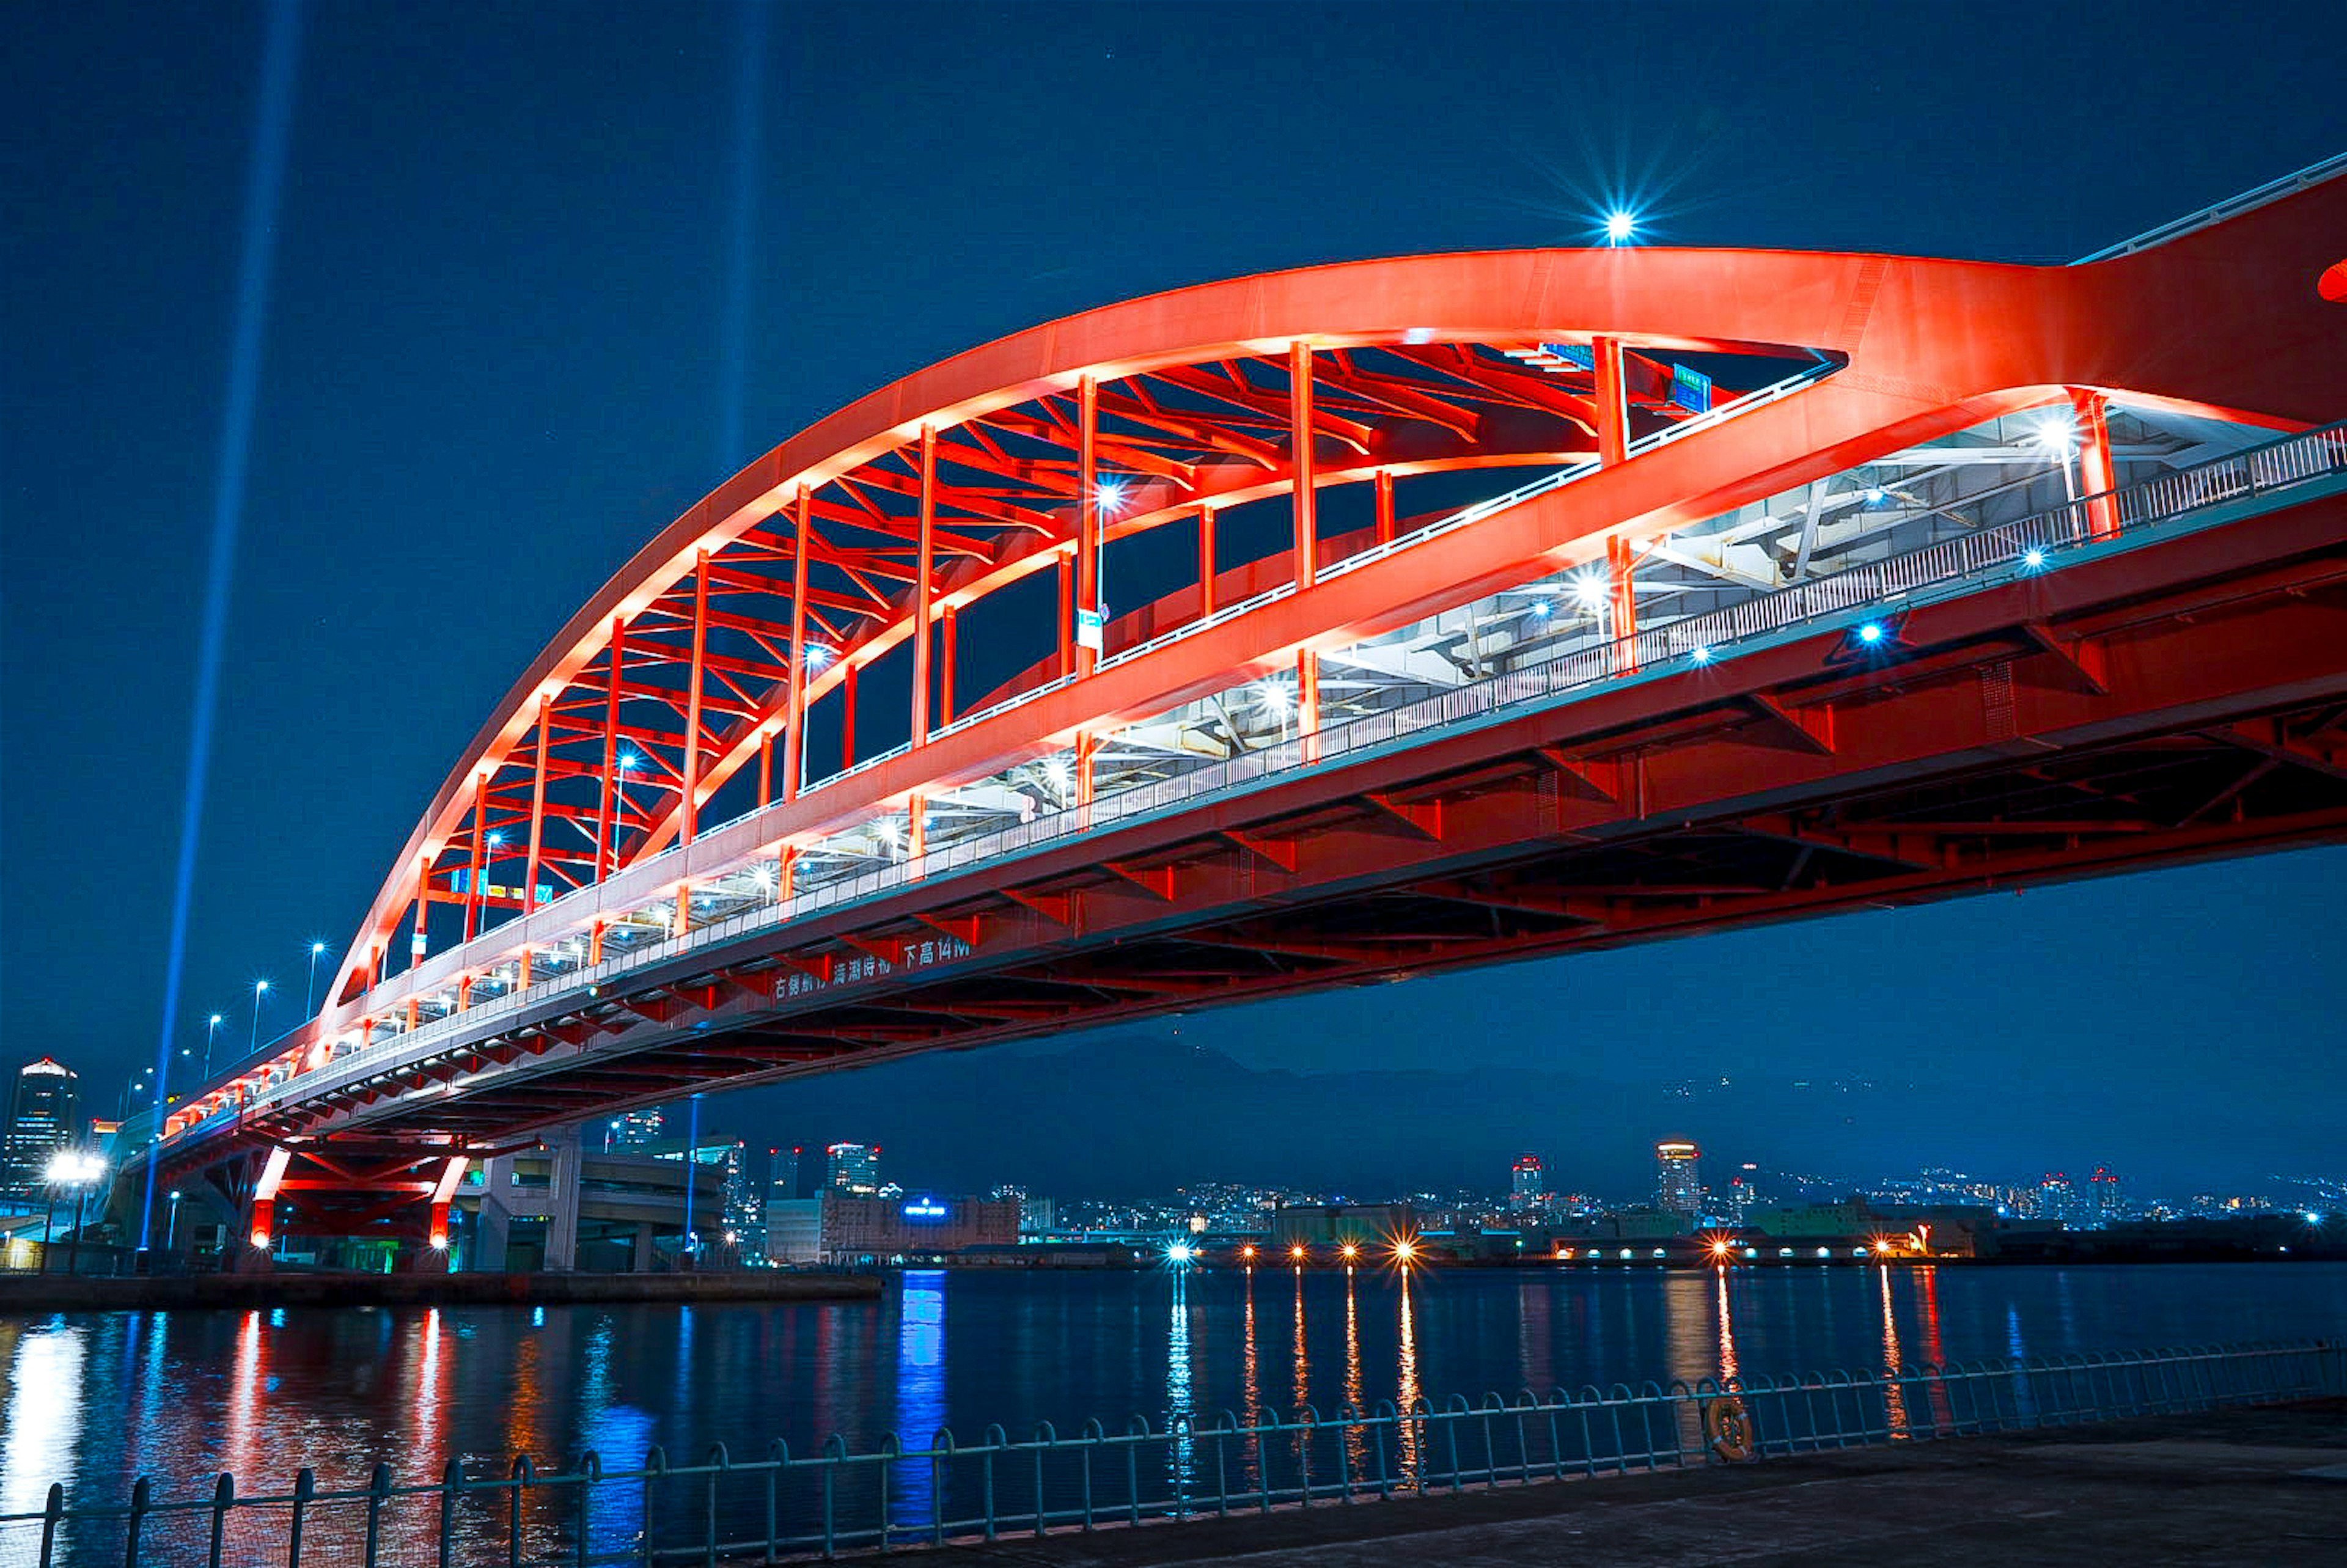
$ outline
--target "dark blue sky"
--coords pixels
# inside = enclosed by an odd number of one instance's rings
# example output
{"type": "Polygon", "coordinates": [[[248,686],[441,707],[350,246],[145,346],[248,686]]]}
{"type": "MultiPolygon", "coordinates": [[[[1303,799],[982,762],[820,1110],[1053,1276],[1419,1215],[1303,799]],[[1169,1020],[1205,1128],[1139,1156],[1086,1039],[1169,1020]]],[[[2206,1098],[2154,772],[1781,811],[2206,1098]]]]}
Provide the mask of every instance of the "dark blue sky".
{"type": "MultiPolygon", "coordinates": [[[[742,165],[735,89],[752,28],[738,5],[330,5],[306,15],[188,965],[181,1040],[219,1009],[241,1038],[254,977],[298,998],[309,940],[343,941],[430,792],[518,669],[632,548],[753,452],[875,385],[986,338],[1122,296],[1268,268],[1405,251],[1579,242],[1605,200],[1635,197],[1660,241],[2062,261],[2347,147],[2332,8],[2261,7],[2250,39],[2203,5],[2015,5],[1516,6],[792,5],[773,11],[754,66],[763,141],[742,165]],[[728,304],[741,192],[751,198],[746,294],[728,304]]],[[[13,8],[0,84],[0,1037],[9,1053],[65,1055],[103,1092],[154,1049],[261,31],[258,8],[45,4],[13,8]]],[[[1192,1027],[1248,1063],[1299,1068],[1526,1061],[1614,1078],[1674,1078],[1722,1059],[1815,1067],[1923,1055],[1993,1090],[2074,1099],[2079,1123],[2148,1128],[2181,1096],[2336,1120],[2340,852],[2321,852],[1480,974],[1204,1019],[1192,1027]]],[[[1945,1108],[1974,1143],[1992,1095],[1945,1108]]],[[[2197,1150],[2261,1170],[2270,1151],[2197,1150]]],[[[2029,1147],[2018,1164],[2084,1157],[2029,1147]]]]}

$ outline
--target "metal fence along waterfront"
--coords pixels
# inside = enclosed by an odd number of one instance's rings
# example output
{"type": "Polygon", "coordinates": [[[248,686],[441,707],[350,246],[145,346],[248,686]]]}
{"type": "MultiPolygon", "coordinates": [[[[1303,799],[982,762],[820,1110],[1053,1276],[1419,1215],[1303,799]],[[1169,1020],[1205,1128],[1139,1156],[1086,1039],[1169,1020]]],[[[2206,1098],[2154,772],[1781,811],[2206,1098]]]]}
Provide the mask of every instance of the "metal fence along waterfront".
{"type": "Polygon", "coordinates": [[[229,1474],[187,1495],[139,1479],[127,1501],[96,1505],[53,1485],[43,1512],[0,1516],[0,1563],[44,1567],[77,1563],[480,1568],[749,1563],[1321,1506],[1798,1455],[1827,1450],[1998,1433],[2347,1394],[2347,1345],[2306,1341],[1655,1384],[1394,1405],[1241,1422],[1228,1412],[1059,1432],[1047,1424],[1020,1439],[991,1426],[973,1443],[941,1430],[917,1449],[889,1436],[870,1452],[850,1453],[837,1436],[803,1455],[777,1441],[762,1454],[737,1457],[722,1446],[681,1463],[654,1448],[635,1469],[609,1469],[590,1451],[559,1471],[539,1471],[526,1456],[494,1470],[451,1460],[437,1481],[399,1485],[384,1463],[364,1487],[322,1487],[306,1467],[282,1491],[253,1492],[229,1474]]]}

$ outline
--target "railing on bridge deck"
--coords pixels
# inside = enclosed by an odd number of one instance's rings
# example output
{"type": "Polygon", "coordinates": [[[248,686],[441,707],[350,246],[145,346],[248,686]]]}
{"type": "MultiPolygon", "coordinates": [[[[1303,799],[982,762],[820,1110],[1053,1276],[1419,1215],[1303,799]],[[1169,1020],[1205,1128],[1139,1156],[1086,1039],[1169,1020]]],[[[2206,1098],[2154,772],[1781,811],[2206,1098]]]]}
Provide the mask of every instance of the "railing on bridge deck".
{"type": "MultiPolygon", "coordinates": [[[[1277,777],[1534,705],[1571,700],[1614,682],[1647,679],[1715,662],[1867,612],[1901,610],[1972,592],[2006,579],[2056,569],[2065,558],[2121,544],[2169,523],[2191,526],[2230,503],[2253,502],[2328,478],[2347,485],[2347,421],[2342,421],[1903,554],[1779,589],[1451,689],[1255,751],[1044,815],[1006,829],[941,845],[921,856],[823,883],[773,903],[635,948],[338,1056],[250,1095],[251,1111],[361,1081],[389,1066],[425,1061],[434,1043],[458,1043],[549,998],[598,988],[630,971],[959,870],[1160,813],[1192,808],[1220,794],[1249,790],[1277,777]]],[[[231,1127],[240,1112],[224,1109],[180,1134],[231,1127]]]]}
{"type": "Polygon", "coordinates": [[[1807,1454],[1821,1450],[2024,1430],[2347,1395],[2347,1347],[2299,1341],[1644,1385],[1430,1402],[1255,1420],[1178,1414],[1158,1428],[1136,1415],[1119,1431],[1092,1421],[1066,1438],[1047,1424],[1020,1440],[994,1425],[973,1445],[940,1430],[925,1448],[908,1449],[891,1434],[869,1452],[851,1453],[836,1435],[803,1456],[776,1440],[761,1458],[737,1460],[721,1444],[699,1462],[674,1463],[657,1447],[633,1470],[605,1470],[591,1451],[559,1472],[540,1473],[524,1455],[500,1470],[451,1460],[436,1481],[402,1484],[380,1463],[364,1486],[323,1486],[305,1466],[287,1491],[251,1493],[223,1473],[204,1496],[168,1499],[142,1477],[127,1505],[87,1507],[52,1485],[43,1512],[0,1516],[0,1556],[42,1568],[99,1558],[125,1564],[329,1564],[382,1568],[742,1563],[1198,1519],[1807,1454]]]}

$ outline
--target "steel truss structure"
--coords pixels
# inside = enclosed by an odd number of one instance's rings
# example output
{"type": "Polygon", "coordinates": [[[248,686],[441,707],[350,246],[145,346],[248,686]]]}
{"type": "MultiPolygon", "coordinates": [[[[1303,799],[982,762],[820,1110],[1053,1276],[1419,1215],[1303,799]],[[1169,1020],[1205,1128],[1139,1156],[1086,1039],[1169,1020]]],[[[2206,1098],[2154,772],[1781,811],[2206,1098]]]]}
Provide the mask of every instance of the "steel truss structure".
{"type": "Polygon", "coordinates": [[[398,855],[314,1021],[174,1110],[160,1150],[176,1166],[227,1166],[262,1236],[283,1182],[354,1138],[453,1164],[589,1113],[853,1061],[1440,968],[2338,835],[2347,825],[2347,647],[2338,617],[2347,515],[2331,422],[2347,412],[2347,313],[2324,292],[2347,227],[2347,180],[2329,179],[2088,266],[2036,268],[1878,256],[1623,249],[1403,258],[1243,279],[1112,306],[990,343],[887,386],[768,452],[661,533],[580,610],[498,703],[398,855]]]}

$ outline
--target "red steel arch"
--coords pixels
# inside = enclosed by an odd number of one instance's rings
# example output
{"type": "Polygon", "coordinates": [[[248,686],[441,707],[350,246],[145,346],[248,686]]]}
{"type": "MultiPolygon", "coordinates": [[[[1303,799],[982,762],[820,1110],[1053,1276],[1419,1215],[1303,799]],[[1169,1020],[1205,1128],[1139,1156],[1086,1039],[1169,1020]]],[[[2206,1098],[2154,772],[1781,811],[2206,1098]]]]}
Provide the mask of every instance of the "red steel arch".
{"type": "Polygon", "coordinates": [[[2340,312],[2319,291],[2347,224],[2347,181],[2337,180],[2150,249],[2071,269],[1842,254],[1664,250],[1538,251],[1402,258],[1243,278],[1112,305],[996,341],[907,377],[825,418],[749,465],[652,539],[549,641],[475,735],[400,852],[346,955],[313,1039],[372,1020],[378,984],[432,948],[528,911],[541,893],[595,885],[702,828],[717,792],[751,776],[780,844],[1081,738],[1102,725],[1606,551],[1609,540],[1650,535],[2017,409],[2072,398],[2084,415],[2087,489],[2110,487],[2109,458],[2096,439],[2103,396],[2291,429],[2333,416],[2347,402],[2340,312]],[[1227,572],[1208,559],[1187,605],[1194,615],[1275,580],[1297,589],[1234,625],[1108,672],[1075,630],[1099,606],[1104,548],[1171,525],[1286,497],[1294,518],[1286,550],[1227,572]],[[1038,572],[1060,579],[1030,681],[1061,684],[969,736],[951,735],[955,620],[1038,572]],[[1565,505],[1512,509],[1334,579],[1320,576],[1335,556],[1407,534],[1414,522],[1398,491],[1464,470],[1598,464],[1565,505]],[[809,709],[833,698],[853,735],[859,674],[909,643],[914,677],[904,722],[910,748],[816,798],[802,791],[809,709]],[[1671,358],[1703,356],[1727,394],[1754,391],[1803,362],[1832,372],[1727,419],[1700,422],[1672,397],[1671,358]],[[1363,534],[1331,539],[1317,521],[1322,492],[1370,485],[1376,522],[1363,534]],[[1519,357],[1563,343],[1588,360],[1534,369],[1519,357]],[[1679,422],[1704,426],[1663,446],[1651,440],[1679,422]]]}

